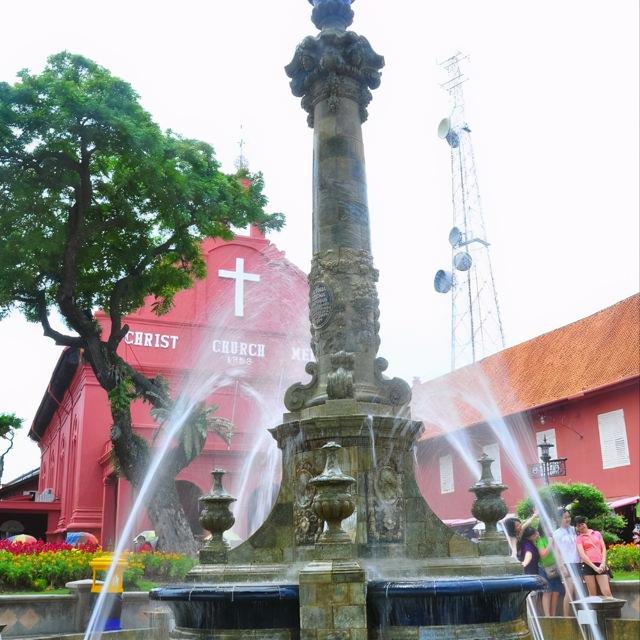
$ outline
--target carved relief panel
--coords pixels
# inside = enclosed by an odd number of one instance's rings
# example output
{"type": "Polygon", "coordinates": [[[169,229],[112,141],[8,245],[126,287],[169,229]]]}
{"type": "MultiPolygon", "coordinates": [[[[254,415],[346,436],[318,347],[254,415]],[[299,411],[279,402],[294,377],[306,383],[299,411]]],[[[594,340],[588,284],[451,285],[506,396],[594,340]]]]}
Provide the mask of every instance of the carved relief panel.
{"type": "Polygon", "coordinates": [[[381,542],[402,542],[404,538],[404,504],[402,476],[393,460],[387,464],[383,464],[366,474],[368,537],[370,541],[381,542]]]}
{"type": "Polygon", "coordinates": [[[315,470],[309,460],[299,463],[296,469],[294,479],[294,499],[293,510],[296,545],[313,545],[323,530],[324,522],[317,517],[311,507],[315,494],[315,489],[308,483],[312,478],[319,474],[320,470],[315,470]]]}

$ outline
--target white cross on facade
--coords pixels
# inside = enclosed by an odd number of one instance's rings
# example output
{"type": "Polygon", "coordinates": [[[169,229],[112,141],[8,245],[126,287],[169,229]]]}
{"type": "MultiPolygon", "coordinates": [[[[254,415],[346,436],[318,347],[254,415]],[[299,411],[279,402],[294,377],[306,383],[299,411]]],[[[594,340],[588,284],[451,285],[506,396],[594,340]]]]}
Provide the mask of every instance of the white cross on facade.
{"type": "Polygon", "coordinates": [[[231,271],[222,269],[218,270],[218,275],[222,278],[227,278],[235,280],[235,316],[240,317],[244,316],[244,281],[260,282],[260,275],[244,272],[244,258],[236,258],[236,262],[235,271],[231,271]]]}

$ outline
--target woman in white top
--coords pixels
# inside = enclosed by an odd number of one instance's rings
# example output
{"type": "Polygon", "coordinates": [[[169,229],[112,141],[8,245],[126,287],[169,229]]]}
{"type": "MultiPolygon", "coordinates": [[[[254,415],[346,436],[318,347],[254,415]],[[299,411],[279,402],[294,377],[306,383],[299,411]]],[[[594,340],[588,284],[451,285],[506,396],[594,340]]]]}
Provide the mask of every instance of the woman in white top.
{"type": "Polygon", "coordinates": [[[577,549],[576,540],[577,536],[575,528],[571,524],[571,516],[569,511],[565,509],[561,513],[561,519],[559,528],[554,531],[553,538],[557,552],[555,558],[561,562],[565,593],[563,603],[563,614],[566,618],[572,615],[572,611],[571,602],[574,598],[575,588],[574,580],[581,580],[581,573],[580,568],[581,560],[577,549]]]}

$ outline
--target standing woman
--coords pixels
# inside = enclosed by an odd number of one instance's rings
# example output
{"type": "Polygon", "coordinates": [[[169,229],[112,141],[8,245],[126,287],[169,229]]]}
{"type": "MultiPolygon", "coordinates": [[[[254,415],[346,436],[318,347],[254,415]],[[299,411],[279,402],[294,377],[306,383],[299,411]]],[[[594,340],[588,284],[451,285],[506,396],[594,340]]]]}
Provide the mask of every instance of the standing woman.
{"type": "Polygon", "coordinates": [[[569,510],[563,509],[561,513],[560,526],[553,532],[553,538],[556,549],[556,559],[560,561],[562,569],[562,575],[565,591],[563,602],[563,615],[569,618],[572,614],[571,600],[575,599],[575,587],[574,580],[581,581],[581,559],[577,547],[577,534],[574,527],[571,524],[571,516],[569,510]]]}
{"type": "Polygon", "coordinates": [[[520,559],[520,543],[523,531],[533,520],[537,516],[536,511],[527,519],[523,523],[518,517],[508,517],[501,521],[502,524],[506,533],[507,540],[513,557],[520,559]]]}
{"type": "Polygon", "coordinates": [[[560,595],[563,590],[561,576],[555,555],[552,549],[553,545],[553,538],[549,538],[546,534],[542,525],[538,526],[539,538],[535,543],[540,555],[540,575],[547,580],[548,586],[542,593],[541,599],[543,614],[545,616],[555,616],[560,595]]]}
{"type": "Polygon", "coordinates": [[[537,530],[532,527],[526,527],[522,532],[519,558],[523,567],[525,574],[539,575],[539,566],[540,554],[535,542],[539,539],[539,534],[537,530]]]}
{"type": "Polygon", "coordinates": [[[608,598],[612,597],[609,581],[608,570],[606,566],[606,548],[601,533],[588,528],[587,519],[582,516],[577,516],[575,520],[577,537],[576,544],[578,552],[582,562],[582,573],[590,596],[596,596],[599,588],[603,597],[608,598]]]}

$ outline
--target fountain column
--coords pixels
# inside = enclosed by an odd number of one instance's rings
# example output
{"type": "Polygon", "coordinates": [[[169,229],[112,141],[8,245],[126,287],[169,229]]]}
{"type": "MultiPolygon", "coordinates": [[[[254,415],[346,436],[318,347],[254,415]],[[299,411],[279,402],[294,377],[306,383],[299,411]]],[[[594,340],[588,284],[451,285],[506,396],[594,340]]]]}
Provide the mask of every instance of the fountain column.
{"type": "Polygon", "coordinates": [[[312,558],[325,522],[311,506],[319,488],[311,479],[320,474],[324,461],[321,449],[329,440],[341,445],[337,457],[342,468],[354,481],[355,514],[342,524],[346,534],[355,545],[357,557],[404,557],[447,556],[460,548],[473,555],[470,544],[458,539],[438,520],[423,500],[414,478],[412,447],[422,431],[422,424],[410,419],[411,388],[404,380],[384,377],[388,362],[379,356],[379,305],[376,285],[379,275],[373,264],[362,128],[372,96],[371,91],[379,86],[384,59],[374,51],[367,39],[348,29],[353,17],[352,0],[308,0],[313,5],[312,20],[320,33],[305,38],[298,46],[291,62],[285,67],[293,94],[300,98],[309,126],[313,128],[313,255],[309,281],[309,312],[311,324],[311,346],[316,359],[305,366],[312,380],[291,385],[283,400],[289,412],[272,432],[283,452],[283,478],[277,506],[293,520],[294,558],[312,558]]]}
{"type": "Polygon", "coordinates": [[[308,0],[314,5],[312,20],[321,32],[314,37],[308,37],[297,47],[293,60],[286,68],[293,94],[302,98],[302,106],[308,114],[307,122],[314,131],[313,166],[313,260],[309,276],[310,294],[311,346],[317,361],[306,366],[313,379],[308,384],[296,383],[287,392],[284,403],[291,412],[324,404],[329,400],[351,400],[372,405],[365,413],[398,413],[410,400],[410,387],[401,379],[388,380],[382,374],[388,363],[382,358],[376,358],[379,345],[378,300],[376,286],[378,274],[372,263],[364,152],[361,124],[367,117],[367,107],[372,97],[370,90],[378,87],[384,59],[373,50],[367,39],[347,29],[352,20],[351,0],[308,0]],[[385,411],[382,406],[394,408],[385,411]]]}

